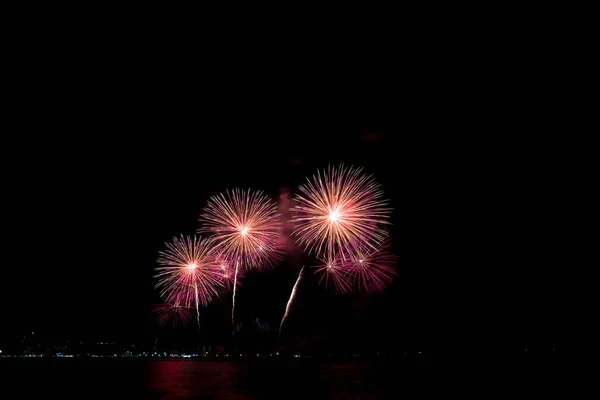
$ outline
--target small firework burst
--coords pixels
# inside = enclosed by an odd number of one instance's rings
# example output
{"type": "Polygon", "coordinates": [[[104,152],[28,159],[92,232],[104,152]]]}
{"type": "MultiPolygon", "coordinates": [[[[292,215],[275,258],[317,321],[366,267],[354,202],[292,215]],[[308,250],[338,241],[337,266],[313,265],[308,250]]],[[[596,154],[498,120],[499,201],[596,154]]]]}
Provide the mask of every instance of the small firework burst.
{"type": "Polygon", "coordinates": [[[281,233],[281,223],[276,204],[260,191],[256,191],[236,189],[212,196],[199,219],[203,225],[198,232],[209,232],[213,234],[218,252],[228,259],[235,259],[245,268],[258,268],[270,266],[280,258],[281,252],[276,245],[279,241],[281,233]]]}
{"type": "Polygon", "coordinates": [[[238,268],[237,275],[236,279],[236,260],[230,260],[222,256],[217,258],[217,261],[219,266],[222,279],[224,285],[227,289],[231,289],[234,285],[241,286],[241,281],[243,277],[244,272],[238,268]]]}
{"type": "Polygon", "coordinates": [[[341,294],[350,292],[352,289],[352,279],[341,256],[331,256],[324,258],[319,258],[319,264],[313,268],[315,268],[314,273],[320,275],[319,283],[324,282],[325,288],[331,288],[336,292],[341,294]]]}
{"type": "Polygon", "coordinates": [[[164,326],[170,322],[176,327],[184,325],[188,323],[192,317],[192,313],[177,299],[172,302],[166,302],[162,304],[155,305],[153,308],[153,312],[157,313],[157,321],[159,325],[164,326]]]}
{"type": "Polygon", "coordinates": [[[348,256],[349,261],[345,264],[350,275],[357,284],[359,289],[364,289],[368,290],[373,287],[376,290],[384,290],[397,274],[395,267],[396,263],[396,256],[389,252],[389,243],[386,243],[376,250],[361,251],[357,251],[348,256]]]}
{"type": "Polygon", "coordinates": [[[383,192],[372,176],[363,175],[361,168],[346,168],[342,165],[338,167],[330,167],[322,173],[318,171],[305,185],[300,186],[301,194],[295,196],[297,204],[294,208],[296,215],[291,221],[295,224],[293,235],[301,246],[318,257],[330,258],[334,253],[343,256],[356,250],[365,251],[376,248],[385,240],[387,233],[383,228],[388,222],[391,209],[387,207],[388,203],[383,197],[383,192]]]}

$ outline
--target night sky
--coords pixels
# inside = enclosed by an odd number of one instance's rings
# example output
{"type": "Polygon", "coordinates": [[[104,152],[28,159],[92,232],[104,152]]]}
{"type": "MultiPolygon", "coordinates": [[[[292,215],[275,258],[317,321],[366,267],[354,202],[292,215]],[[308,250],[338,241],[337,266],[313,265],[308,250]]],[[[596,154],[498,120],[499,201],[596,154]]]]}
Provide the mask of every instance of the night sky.
{"type": "MultiPolygon", "coordinates": [[[[525,250],[547,251],[532,230],[542,221],[540,205],[528,196],[549,179],[542,174],[518,173],[517,160],[537,143],[497,135],[516,120],[472,100],[456,102],[446,87],[416,66],[405,85],[377,74],[357,84],[350,73],[322,72],[312,65],[311,73],[289,74],[253,67],[240,72],[229,62],[195,74],[193,66],[187,64],[181,71],[165,62],[153,63],[148,53],[144,62],[118,64],[118,60],[85,58],[70,70],[58,69],[37,74],[30,64],[9,108],[10,126],[2,145],[4,216],[0,340],[7,342],[29,330],[57,338],[105,339],[148,343],[158,332],[150,308],[159,301],[153,276],[158,252],[174,235],[195,233],[198,215],[212,194],[234,187],[261,189],[276,200],[285,190],[292,192],[319,168],[332,164],[360,165],[380,182],[393,207],[392,247],[398,258],[399,275],[384,294],[331,296],[312,279],[305,281],[289,320],[289,328],[301,336],[328,335],[344,343],[395,348],[428,349],[551,347],[565,341],[559,322],[566,313],[561,296],[569,289],[560,285],[560,261],[547,262],[525,250]],[[508,139],[518,155],[502,157],[508,139]],[[478,133],[467,139],[460,132],[478,133]],[[505,173],[521,177],[513,182],[505,173]]],[[[250,277],[239,290],[240,318],[255,316],[277,327],[299,268],[298,260],[288,260],[274,270],[250,277]]],[[[213,337],[228,336],[229,294],[202,311],[206,320],[218,327],[221,318],[225,328],[212,331],[213,337]]],[[[276,70],[294,61],[291,57],[271,67],[276,70]]]]}

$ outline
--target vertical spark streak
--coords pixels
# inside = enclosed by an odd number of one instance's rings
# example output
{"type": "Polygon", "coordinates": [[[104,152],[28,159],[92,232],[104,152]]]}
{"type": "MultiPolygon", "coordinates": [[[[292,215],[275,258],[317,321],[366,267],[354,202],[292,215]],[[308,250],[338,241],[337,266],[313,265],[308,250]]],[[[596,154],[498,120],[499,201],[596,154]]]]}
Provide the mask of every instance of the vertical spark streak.
{"type": "Polygon", "coordinates": [[[287,304],[285,312],[280,325],[280,332],[281,332],[283,324],[287,317],[292,303],[295,297],[298,285],[301,280],[303,273],[304,269],[304,265],[299,273],[297,280],[294,286],[287,304]]]}
{"type": "Polygon", "coordinates": [[[194,284],[195,290],[195,299],[197,315],[197,321],[198,327],[200,330],[200,325],[199,306],[199,298],[197,285],[196,283],[194,284]]]}
{"type": "Polygon", "coordinates": [[[232,326],[234,323],[235,301],[236,292],[237,284],[238,271],[239,267],[239,263],[237,262],[236,261],[236,266],[234,279],[234,283],[232,299],[232,326]]]}

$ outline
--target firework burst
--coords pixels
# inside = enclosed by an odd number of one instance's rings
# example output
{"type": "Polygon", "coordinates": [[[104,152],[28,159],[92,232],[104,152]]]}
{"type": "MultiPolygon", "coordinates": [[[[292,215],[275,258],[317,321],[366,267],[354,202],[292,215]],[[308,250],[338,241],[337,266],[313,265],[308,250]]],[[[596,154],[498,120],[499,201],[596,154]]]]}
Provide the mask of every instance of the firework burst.
{"type": "Polygon", "coordinates": [[[357,284],[359,289],[367,289],[372,288],[383,291],[397,274],[395,267],[397,261],[395,256],[389,252],[389,243],[386,243],[376,250],[358,251],[349,256],[345,266],[349,274],[357,284]]]}
{"type": "Polygon", "coordinates": [[[173,326],[178,327],[187,324],[191,320],[192,314],[178,299],[173,302],[166,302],[162,304],[155,305],[153,308],[153,312],[157,313],[157,321],[161,326],[165,326],[168,322],[172,322],[173,326]]]}
{"type": "Polygon", "coordinates": [[[281,230],[281,223],[276,204],[260,191],[242,190],[237,189],[220,193],[211,197],[206,208],[199,218],[202,224],[199,232],[212,232],[219,253],[228,259],[234,259],[246,268],[257,268],[271,266],[281,258],[281,251],[276,247],[280,240],[281,230]]]}
{"type": "Polygon", "coordinates": [[[195,305],[199,322],[199,306],[208,304],[217,293],[217,288],[223,285],[222,280],[221,268],[214,254],[213,243],[211,239],[204,239],[199,236],[191,237],[183,235],[179,238],[175,237],[170,243],[166,243],[166,250],[159,252],[158,262],[161,266],[156,268],[158,281],[156,287],[161,290],[161,294],[169,304],[177,302],[185,307],[190,307],[191,303],[195,305]]]}
{"type": "Polygon", "coordinates": [[[383,199],[383,192],[372,176],[362,175],[362,168],[346,168],[342,165],[338,167],[330,167],[322,173],[318,171],[312,180],[307,179],[307,183],[300,186],[301,194],[296,195],[297,204],[294,208],[296,215],[291,221],[295,226],[293,236],[301,246],[318,257],[330,258],[337,253],[345,260],[345,255],[357,251],[375,250],[385,239],[387,234],[383,227],[387,222],[392,209],[387,207],[387,201],[383,199]]]}
{"type": "Polygon", "coordinates": [[[256,191],[236,189],[212,196],[199,219],[203,226],[198,231],[212,233],[217,247],[216,249],[220,257],[227,260],[235,260],[234,264],[232,306],[232,324],[234,323],[236,290],[240,275],[241,268],[258,268],[271,266],[282,257],[277,247],[281,234],[281,223],[276,204],[260,191],[256,191]]]}
{"type": "Polygon", "coordinates": [[[350,292],[352,289],[352,278],[350,275],[346,264],[341,256],[332,256],[325,258],[319,258],[320,264],[314,266],[315,270],[314,273],[320,275],[319,284],[324,282],[325,288],[331,288],[336,292],[341,294],[350,292]]]}

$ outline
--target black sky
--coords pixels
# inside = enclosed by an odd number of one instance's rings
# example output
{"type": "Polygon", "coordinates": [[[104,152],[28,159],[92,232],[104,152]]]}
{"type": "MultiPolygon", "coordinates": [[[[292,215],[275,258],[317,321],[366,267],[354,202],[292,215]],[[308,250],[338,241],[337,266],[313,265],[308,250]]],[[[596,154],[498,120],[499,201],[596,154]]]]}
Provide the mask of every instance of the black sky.
{"type": "MultiPolygon", "coordinates": [[[[438,59],[416,61],[403,73],[380,58],[375,59],[387,68],[320,67],[319,57],[283,56],[268,60],[253,52],[239,53],[239,57],[188,58],[179,48],[122,45],[112,50],[92,51],[70,48],[57,52],[38,42],[39,48],[16,68],[2,147],[4,215],[3,265],[0,309],[3,339],[34,330],[56,337],[110,337],[118,340],[147,341],[155,330],[149,309],[158,301],[152,276],[158,252],[171,236],[194,233],[199,212],[211,194],[233,187],[261,189],[276,199],[283,188],[294,192],[307,176],[331,163],[361,165],[381,183],[394,208],[392,238],[399,261],[399,277],[385,294],[343,299],[325,297],[318,287],[307,288],[294,325],[341,335],[347,331],[351,341],[379,341],[401,347],[454,348],[475,343],[492,349],[530,344],[551,345],[564,339],[559,322],[566,314],[562,296],[570,289],[560,282],[561,259],[545,262],[529,253],[548,251],[535,233],[545,204],[534,200],[537,189],[545,190],[548,179],[542,164],[539,174],[520,172],[523,160],[539,151],[538,140],[505,133],[519,125],[531,129],[534,120],[557,117],[539,107],[524,110],[504,94],[490,100],[484,91],[498,91],[498,83],[466,86],[454,78],[465,72],[447,68],[438,73],[438,59]]],[[[243,295],[257,308],[242,311],[274,322],[282,310],[298,269],[275,271],[246,284],[243,295]]],[[[216,315],[227,308],[213,308],[216,315]]]]}

